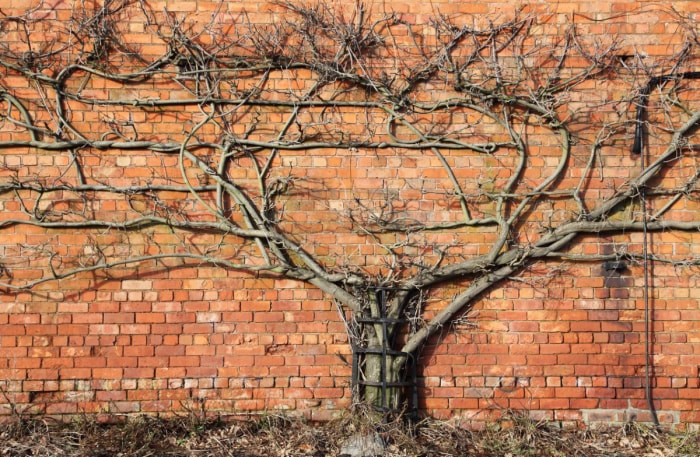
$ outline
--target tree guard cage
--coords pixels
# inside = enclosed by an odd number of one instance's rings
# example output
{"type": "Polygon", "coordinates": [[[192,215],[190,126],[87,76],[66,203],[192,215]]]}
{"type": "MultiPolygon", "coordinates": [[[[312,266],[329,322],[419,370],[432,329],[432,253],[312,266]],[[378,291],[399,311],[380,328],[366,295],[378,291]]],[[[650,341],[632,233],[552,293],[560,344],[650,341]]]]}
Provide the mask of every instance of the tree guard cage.
{"type": "Polygon", "coordinates": [[[381,412],[391,414],[409,411],[413,418],[417,417],[418,405],[417,372],[414,354],[397,350],[393,348],[396,338],[399,329],[408,327],[411,321],[406,315],[408,302],[412,299],[411,294],[407,294],[398,308],[401,312],[399,318],[389,317],[387,302],[391,293],[402,292],[408,292],[408,289],[385,287],[377,287],[367,291],[375,296],[379,312],[378,316],[359,316],[355,320],[360,327],[369,326],[375,329],[381,329],[380,347],[375,347],[368,345],[366,340],[361,338],[351,341],[353,358],[352,363],[352,385],[354,394],[360,398],[364,398],[364,391],[369,387],[380,389],[380,402],[373,404],[374,408],[381,412]],[[362,366],[370,356],[380,356],[380,367],[378,379],[369,379],[362,373],[362,366]],[[391,399],[388,392],[393,389],[398,389],[402,392],[406,402],[395,403],[391,399]],[[403,367],[397,378],[395,373],[389,373],[388,369],[398,359],[404,359],[403,367]]]}

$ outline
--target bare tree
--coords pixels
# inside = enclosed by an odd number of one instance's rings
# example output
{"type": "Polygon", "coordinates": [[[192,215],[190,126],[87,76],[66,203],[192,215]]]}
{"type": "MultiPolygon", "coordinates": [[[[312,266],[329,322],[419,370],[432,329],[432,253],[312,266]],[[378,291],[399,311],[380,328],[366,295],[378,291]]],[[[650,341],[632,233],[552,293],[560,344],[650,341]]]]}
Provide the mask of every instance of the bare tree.
{"type": "MultiPolygon", "coordinates": [[[[85,277],[94,288],[101,279],[128,277],[143,271],[205,265],[310,283],[335,300],[346,323],[356,360],[358,388],[369,403],[396,409],[406,368],[429,338],[472,308],[482,294],[541,261],[554,271],[563,262],[649,260],[647,252],[613,251],[593,254],[580,247],[601,233],[615,238],[650,231],[698,231],[700,219],[686,216],[697,195],[698,160],[692,138],[700,119],[700,106],[692,94],[694,73],[686,71],[696,58],[697,28],[680,17],[685,44],[678,54],[653,66],[613,37],[586,38],[573,23],[555,35],[545,34],[535,17],[522,14],[497,22],[436,16],[421,27],[393,13],[381,14],[360,3],[347,10],[320,3],[305,7],[286,2],[272,22],[260,25],[244,14],[233,17],[217,10],[205,21],[188,20],[184,15],[153,10],[139,0],[106,0],[102,6],[80,5],[67,22],[51,21],[41,9],[2,18],[0,58],[3,135],[0,147],[33,157],[51,156],[55,174],[28,173],[20,161],[2,168],[3,215],[0,226],[7,234],[25,227],[40,228],[45,242],[32,245],[5,245],[1,271],[5,293],[35,289],[45,282],[85,277]],[[643,153],[629,176],[613,176],[603,168],[603,150],[613,148],[629,161],[635,136],[643,153]],[[144,24],[140,43],[125,37],[126,24],[144,24]],[[436,313],[423,312],[427,296],[444,300],[436,313]],[[77,247],[58,239],[72,233],[89,240],[77,247]],[[439,292],[447,287],[458,292],[447,299],[439,292]]],[[[697,258],[651,256],[652,261],[687,266],[697,265],[697,258]]]]}

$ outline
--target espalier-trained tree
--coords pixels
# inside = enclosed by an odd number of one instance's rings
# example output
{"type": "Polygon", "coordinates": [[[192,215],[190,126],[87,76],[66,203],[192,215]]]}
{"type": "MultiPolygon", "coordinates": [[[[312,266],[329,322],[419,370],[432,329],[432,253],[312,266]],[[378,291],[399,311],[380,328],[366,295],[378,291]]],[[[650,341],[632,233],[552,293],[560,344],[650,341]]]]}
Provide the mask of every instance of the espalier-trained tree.
{"type": "Polygon", "coordinates": [[[485,18],[435,16],[422,24],[359,4],[349,8],[291,3],[277,5],[268,24],[214,10],[205,21],[151,9],[145,0],[108,0],[100,7],[77,6],[67,18],[40,8],[0,19],[0,97],[3,105],[1,149],[39,158],[39,164],[6,163],[0,173],[0,231],[45,233],[42,243],[18,246],[5,242],[1,286],[6,294],[36,288],[49,281],[88,277],[95,288],[104,279],[137,276],[142,272],[205,265],[309,283],[319,288],[339,305],[357,360],[358,391],[372,404],[393,408],[401,404],[399,385],[407,364],[429,338],[469,310],[482,294],[505,280],[514,280],[535,263],[648,260],[691,266],[696,258],[655,256],[637,247],[600,252],[584,248],[602,233],[614,238],[649,231],[698,231],[700,222],[696,204],[699,157],[691,139],[700,119],[692,69],[698,43],[696,26],[676,16],[684,44],[664,61],[633,54],[634,47],[612,36],[589,38],[574,25],[544,24],[524,13],[493,22],[485,18]],[[86,240],[80,247],[63,245],[51,236],[71,232],[86,240]],[[40,159],[49,156],[56,173],[43,175],[40,159]],[[430,313],[423,312],[427,297],[438,300],[430,313]],[[604,159],[613,155],[622,165],[610,169],[604,159]],[[440,294],[448,285],[453,295],[440,294]]]}

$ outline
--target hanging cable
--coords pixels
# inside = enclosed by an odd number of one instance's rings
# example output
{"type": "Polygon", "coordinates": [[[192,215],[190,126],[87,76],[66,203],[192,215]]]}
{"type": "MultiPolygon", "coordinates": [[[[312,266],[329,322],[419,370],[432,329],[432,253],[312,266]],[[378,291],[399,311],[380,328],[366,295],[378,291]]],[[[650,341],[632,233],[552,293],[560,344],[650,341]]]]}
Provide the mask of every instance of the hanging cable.
{"type": "MultiPolygon", "coordinates": [[[[678,73],[662,75],[650,78],[646,86],[640,89],[637,106],[635,132],[633,145],[631,151],[636,154],[643,154],[644,119],[647,109],[648,96],[653,88],[665,82],[672,81],[677,81],[683,79],[700,79],[700,71],[690,71],[678,73]]],[[[644,168],[644,160],[642,160],[642,165],[644,168]]]]}
{"type": "MultiPolygon", "coordinates": [[[[649,291],[650,290],[649,271],[648,232],[648,221],[646,197],[646,185],[642,184],[638,190],[641,203],[643,234],[642,247],[643,269],[643,294],[644,310],[645,380],[644,387],[647,406],[656,427],[660,425],[653,400],[652,384],[651,380],[653,367],[651,358],[653,353],[652,326],[649,291]]],[[[643,125],[647,99],[652,87],[662,82],[671,79],[653,78],[641,92],[636,119],[636,127],[634,143],[632,152],[640,155],[641,161],[641,172],[644,172],[646,165],[644,150],[644,130],[643,125]]]]}
{"type": "MultiPolygon", "coordinates": [[[[647,223],[646,193],[644,185],[640,189],[640,194],[643,224],[643,239],[642,243],[643,271],[643,290],[644,312],[644,332],[645,336],[644,340],[645,348],[645,395],[648,408],[655,426],[659,427],[659,420],[653,402],[651,379],[652,363],[651,359],[653,351],[652,333],[651,328],[652,322],[650,310],[650,304],[649,291],[650,287],[649,280],[648,230],[647,223]]],[[[642,169],[644,169],[644,160],[642,160],[642,169]]]]}

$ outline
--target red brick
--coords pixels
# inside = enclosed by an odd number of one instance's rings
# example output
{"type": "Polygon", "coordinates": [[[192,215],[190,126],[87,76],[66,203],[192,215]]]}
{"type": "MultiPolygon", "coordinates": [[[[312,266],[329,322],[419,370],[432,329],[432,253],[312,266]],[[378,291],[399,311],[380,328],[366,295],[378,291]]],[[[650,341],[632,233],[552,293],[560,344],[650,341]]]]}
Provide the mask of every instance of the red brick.
{"type": "MultiPolygon", "coordinates": [[[[114,269],[108,281],[101,272],[42,284],[35,293],[0,294],[0,373],[3,379],[21,381],[16,395],[54,389],[54,383],[100,382],[96,396],[81,400],[86,411],[171,413],[191,391],[219,397],[218,410],[260,410],[277,406],[302,409],[307,418],[325,417],[349,405],[347,386],[351,368],[334,354],[350,355],[347,332],[331,300],[318,289],[300,281],[245,274],[220,266],[164,260],[114,269]],[[233,393],[243,378],[255,389],[233,393]]],[[[433,416],[463,416],[483,407],[530,409],[541,418],[567,422],[582,419],[581,409],[610,408],[610,418],[622,418],[630,400],[641,409],[644,322],[640,264],[606,278],[600,264],[567,262],[565,270],[552,258],[519,273],[519,281],[497,284],[473,302],[472,324],[445,325],[421,354],[419,374],[429,397],[420,401],[433,416]],[[504,391],[501,377],[516,377],[527,386],[504,391]]],[[[381,233],[376,240],[354,232],[343,215],[363,201],[380,211],[382,189],[398,192],[393,211],[408,221],[455,222],[461,207],[440,159],[427,151],[391,148],[317,148],[311,151],[278,150],[267,181],[287,173],[299,179],[295,192],[279,196],[284,222],[282,228],[332,271],[347,271],[351,264],[376,276],[387,273],[386,254],[378,244],[404,241],[381,233]]],[[[696,394],[700,341],[697,281],[661,263],[654,268],[653,314],[655,381],[659,407],[674,409],[665,417],[700,423],[696,394]]],[[[58,230],[50,233],[39,226],[0,228],[0,249],[16,283],[43,277],[41,266],[26,266],[19,244],[55,248],[55,267],[79,264],[89,252],[88,239],[103,240],[107,249],[149,253],[195,249],[237,261],[241,252],[250,263],[260,261],[256,248],[236,238],[150,227],[148,238],[135,232],[58,230]]],[[[679,51],[685,37],[661,13],[630,14],[639,4],[562,2],[553,7],[545,2],[527,9],[550,22],[532,28],[544,39],[558,36],[573,12],[582,13],[578,31],[594,42],[619,30],[621,41],[653,59],[679,51]],[[619,11],[628,15],[626,21],[590,23],[584,16],[619,11]]],[[[618,132],[597,151],[596,166],[586,170],[586,160],[569,160],[565,174],[547,188],[560,194],[551,203],[545,199],[526,207],[528,221],[514,228],[512,242],[532,247],[550,223],[581,211],[565,191],[583,183],[586,206],[629,186],[640,161],[618,151],[631,132],[618,132]]],[[[131,120],[139,138],[181,140],[189,125],[202,117],[196,106],[169,108],[83,106],[68,99],[66,108],[76,129],[98,137],[109,130],[106,119],[131,120]]],[[[80,151],[86,182],[119,185],[181,182],[178,156],[145,150],[84,150],[80,151]]],[[[620,120],[608,100],[627,100],[641,87],[611,73],[608,78],[584,81],[566,92],[575,103],[561,107],[581,114],[572,128],[579,139],[570,152],[584,157],[602,126],[620,120]]],[[[452,164],[475,217],[496,214],[487,192],[500,192],[516,162],[509,150],[486,155],[446,149],[440,152],[452,164]]],[[[426,266],[438,259],[429,246],[450,246],[445,263],[486,254],[499,234],[495,227],[479,226],[460,229],[411,233],[413,244],[400,247],[400,255],[420,249],[426,266]]],[[[71,182],[71,157],[66,152],[0,148],[0,180],[24,178],[47,182],[71,182]]],[[[339,106],[326,118],[319,109],[303,110],[287,136],[299,135],[305,121],[321,115],[304,133],[343,131],[346,139],[369,136],[365,122],[376,122],[377,140],[383,142],[385,115],[339,106]]],[[[162,204],[194,210],[193,219],[216,220],[185,192],[162,192],[158,201],[97,193],[89,209],[118,222],[162,204]]],[[[534,121],[527,129],[528,159],[512,192],[525,192],[545,180],[561,156],[560,138],[534,121]]],[[[434,132],[463,131],[475,141],[510,141],[502,127],[465,108],[456,118],[442,108],[408,116],[434,132]]],[[[115,100],[120,98],[177,100],[192,94],[169,82],[125,84],[119,81],[93,77],[81,90],[82,96],[115,100]]],[[[260,106],[250,113],[242,112],[231,128],[236,135],[262,139],[275,138],[292,110],[260,106]]],[[[581,236],[571,254],[610,255],[621,245],[637,250],[643,239],[638,231],[620,236],[605,232],[581,236]]],[[[310,70],[272,71],[266,96],[279,99],[311,89],[317,76],[310,70]]],[[[654,232],[653,253],[668,258],[692,257],[700,238],[694,233],[654,232]]],[[[38,125],[53,122],[28,79],[5,74],[8,91],[25,101],[38,125]]],[[[448,17],[501,13],[506,1],[440,3],[448,17]]],[[[162,55],[166,47],[142,24],[132,21],[124,38],[152,56],[162,55]]],[[[427,315],[434,315],[469,285],[446,282],[427,292],[427,315]]],[[[226,172],[244,188],[258,189],[257,175],[249,157],[235,155],[226,172]]],[[[389,9],[421,27],[436,13],[431,4],[389,2],[389,9]]],[[[230,2],[229,11],[249,10],[253,23],[271,24],[268,10],[283,13],[282,6],[230,2]]],[[[429,80],[414,98],[427,104],[441,98],[466,96],[429,80]]],[[[659,175],[666,189],[682,188],[691,176],[680,161],[677,167],[659,175]]],[[[668,211],[671,218],[691,221],[700,208],[692,199],[684,199],[668,211]]],[[[0,195],[2,217],[27,217],[14,194],[0,195]]],[[[27,135],[19,125],[7,123],[0,127],[0,140],[24,139],[27,135]]],[[[668,142],[663,129],[652,127],[650,153],[655,157],[668,142]]],[[[226,133],[207,124],[197,131],[197,141],[220,141],[226,133]]],[[[214,11],[215,3],[191,1],[176,5],[180,12],[214,11]]],[[[648,112],[650,125],[661,112],[671,126],[683,123],[671,108],[648,112]]],[[[55,397],[50,413],[75,413],[76,404],[55,397]]],[[[397,27],[392,36],[409,60],[411,41],[397,27]]],[[[377,99],[371,91],[342,91],[340,98],[351,100],[377,99]]],[[[650,107],[674,96],[670,84],[650,96],[650,107]]],[[[586,69],[588,61],[571,55],[563,72],[586,69]]],[[[259,83],[242,72],[234,80],[241,92],[259,83]]],[[[54,197],[57,212],[65,209],[67,195],[42,196],[47,205],[54,197]]],[[[471,422],[493,419],[494,412],[475,413],[471,422]]],[[[48,16],[68,18],[70,11],[62,6],[48,16]]],[[[698,101],[693,91],[684,91],[689,107],[698,101]]],[[[80,78],[68,78],[67,87],[77,89],[80,78]]],[[[397,136],[415,139],[398,124],[397,136]]],[[[690,13],[691,7],[681,2],[677,9],[690,13]]],[[[245,226],[238,213],[231,218],[245,226]]],[[[502,63],[507,70],[508,48],[502,63]]]]}

